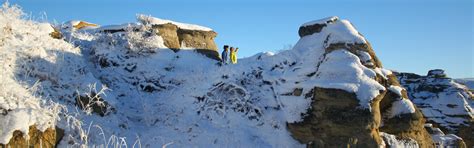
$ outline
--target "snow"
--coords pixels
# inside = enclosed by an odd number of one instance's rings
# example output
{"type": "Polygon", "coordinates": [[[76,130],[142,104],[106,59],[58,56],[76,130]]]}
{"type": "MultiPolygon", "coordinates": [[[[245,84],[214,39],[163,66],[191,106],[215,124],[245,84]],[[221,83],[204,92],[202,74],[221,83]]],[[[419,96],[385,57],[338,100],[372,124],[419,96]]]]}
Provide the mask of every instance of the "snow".
{"type": "Polygon", "coordinates": [[[388,90],[398,95],[399,97],[396,101],[392,102],[392,105],[387,114],[388,119],[389,118],[391,118],[404,114],[415,113],[415,108],[413,103],[407,98],[403,98],[402,92],[404,89],[400,86],[391,85],[392,86],[388,87],[388,90]]]}
{"type": "Polygon", "coordinates": [[[349,21],[345,20],[340,20],[335,23],[324,28],[322,29],[325,30],[331,30],[330,33],[330,37],[328,41],[328,44],[337,43],[344,43],[348,44],[353,43],[367,43],[364,37],[360,35],[360,33],[353,27],[349,21]]]}
{"type": "MultiPolygon", "coordinates": [[[[376,70],[365,67],[361,62],[370,59],[366,56],[361,56],[362,60],[357,56],[343,49],[337,49],[325,55],[325,50],[326,46],[337,43],[354,44],[366,43],[365,38],[358,33],[349,21],[337,19],[337,17],[332,17],[304,24],[303,26],[318,23],[326,22],[329,20],[335,20],[322,29],[320,33],[305,36],[300,39],[293,49],[300,52],[306,52],[304,56],[310,56],[315,59],[323,61],[318,68],[318,79],[311,82],[319,87],[340,89],[356,93],[362,108],[370,109],[370,101],[378,95],[380,90],[385,90],[385,88],[373,79],[376,75],[376,70]],[[306,53],[309,51],[315,52],[311,54],[306,53]]],[[[316,62],[315,65],[319,65],[316,62]]],[[[379,72],[383,72],[380,69],[379,72]]]]}
{"type": "MultiPolygon", "coordinates": [[[[8,141],[13,130],[25,131],[30,125],[35,124],[42,129],[57,126],[65,130],[65,136],[58,147],[67,147],[72,145],[87,146],[108,146],[106,139],[123,140],[128,146],[139,140],[142,145],[146,147],[165,145],[184,147],[191,145],[199,147],[226,147],[230,146],[243,147],[305,147],[292,137],[285,124],[302,121],[311,104],[311,98],[305,97],[315,87],[341,89],[355,94],[360,103],[361,108],[370,110],[370,102],[385,88],[375,80],[376,74],[389,72],[365,67],[361,62],[360,57],[344,49],[338,49],[326,53],[324,42],[330,34],[330,43],[365,43],[365,39],[345,20],[338,20],[325,27],[321,33],[302,37],[293,49],[274,54],[269,52],[238,60],[240,64],[219,66],[219,62],[208,58],[192,50],[182,50],[174,52],[164,46],[163,38],[155,33],[149,33],[147,29],[153,24],[173,23],[183,29],[211,31],[209,28],[154,18],[150,16],[138,15],[138,19],[143,24],[137,24],[137,30],[111,34],[94,31],[85,31],[61,30],[67,40],[53,39],[46,33],[50,31],[44,24],[22,19],[10,11],[22,12],[13,8],[3,8],[0,20],[0,27],[10,27],[11,30],[1,29],[0,39],[5,41],[0,44],[0,62],[4,70],[0,71],[0,108],[12,110],[6,115],[0,114],[1,143],[8,141]],[[102,117],[88,110],[82,110],[75,105],[78,95],[85,96],[95,93],[111,105],[106,110],[106,115],[102,117]],[[292,90],[301,89],[301,95],[294,95],[292,90]],[[27,114],[29,118],[22,118],[27,114]]],[[[394,112],[410,112],[411,103],[402,98],[394,112]]],[[[103,27],[102,29],[113,29],[125,27],[125,25],[103,27]]]]}
{"type": "Polygon", "coordinates": [[[48,34],[55,31],[51,24],[49,23],[39,23],[38,26],[38,30],[42,31],[44,34],[48,34]]]}
{"type": "Polygon", "coordinates": [[[208,31],[212,31],[212,29],[205,27],[197,25],[191,24],[182,23],[169,20],[162,19],[149,16],[150,15],[138,14],[136,19],[144,24],[157,24],[157,25],[170,23],[178,26],[179,28],[189,30],[195,30],[208,31]]]}
{"type": "Polygon", "coordinates": [[[413,103],[408,99],[403,99],[402,97],[402,99],[392,102],[392,106],[388,115],[387,114],[388,118],[392,118],[399,115],[404,114],[414,113],[415,111],[415,109],[413,103]]]}
{"type": "Polygon", "coordinates": [[[312,21],[305,23],[302,25],[300,26],[310,26],[316,24],[328,24],[328,22],[333,22],[338,20],[340,19],[336,16],[332,16],[330,17],[329,17],[317,20],[312,21]]]}
{"type": "Polygon", "coordinates": [[[348,51],[340,49],[342,50],[336,50],[326,55],[325,62],[320,65],[319,70],[320,71],[317,85],[324,88],[333,88],[345,90],[349,92],[355,92],[359,101],[360,106],[364,108],[370,108],[370,101],[380,94],[380,90],[386,90],[383,86],[373,79],[375,77],[375,73],[372,69],[367,68],[361,64],[359,58],[355,55],[348,51]]]}
{"type": "Polygon", "coordinates": [[[392,85],[387,89],[389,90],[394,93],[395,93],[399,96],[401,97],[402,95],[403,97],[402,92],[403,88],[399,86],[392,85]]]}
{"type": "Polygon", "coordinates": [[[380,132],[380,134],[383,140],[383,144],[380,147],[398,148],[402,148],[400,147],[407,148],[418,148],[419,146],[417,142],[415,140],[411,139],[400,139],[395,136],[396,135],[387,134],[389,133],[380,132]]]}
{"type": "Polygon", "coordinates": [[[29,131],[29,126],[34,125],[41,131],[43,131],[50,127],[54,127],[58,118],[59,109],[57,103],[49,103],[42,97],[38,96],[34,93],[39,89],[39,82],[32,82],[28,85],[24,82],[18,82],[19,76],[34,75],[40,75],[41,69],[29,69],[29,66],[24,66],[25,75],[19,75],[21,69],[14,69],[18,66],[19,67],[29,62],[23,58],[32,58],[39,57],[45,60],[55,60],[45,55],[44,48],[53,48],[49,50],[62,49],[66,51],[74,48],[70,44],[52,39],[49,34],[52,30],[51,24],[17,19],[23,15],[19,7],[10,7],[8,3],[4,3],[0,11],[0,28],[4,28],[0,31],[0,61],[1,65],[0,76],[0,143],[7,143],[15,130],[19,130],[27,135],[29,131]],[[29,56],[34,54],[35,57],[29,56]]]}
{"type": "Polygon", "coordinates": [[[318,24],[323,23],[328,24],[320,31],[322,32],[317,33],[319,37],[324,37],[323,40],[327,38],[327,40],[324,44],[328,45],[340,43],[349,44],[363,44],[367,43],[367,42],[363,36],[355,29],[349,21],[345,20],[341,20],[336,17],[332,17],[324,19],[315,21],[303,24],[302,26],[307,26],[313,24],[318,24]],[[324,23],[330,20],[335,22],[328,23],[324,23]]]}
{"type": "Polygon", "coordinates": [[[380,75],[385,79],[388,79],[388,76],[392,74],[392,72],[393,71],[382,68],[378,68],[378,67],[374,69],[375,72],[380,75]]]}

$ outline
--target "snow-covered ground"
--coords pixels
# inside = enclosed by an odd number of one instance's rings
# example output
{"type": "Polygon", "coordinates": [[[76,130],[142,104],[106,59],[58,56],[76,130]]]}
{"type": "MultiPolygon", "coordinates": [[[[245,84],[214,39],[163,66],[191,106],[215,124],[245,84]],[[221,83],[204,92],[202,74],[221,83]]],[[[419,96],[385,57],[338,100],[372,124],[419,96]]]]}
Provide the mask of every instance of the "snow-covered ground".
{"type": "MultiPolygon", "coordinates": [[[[65,129],[65,135],[59,146],[101,145],[110,146],[125,144],[131,146],[157,147],[165,145],[175,147],[203,146],[210,147],[305,147],[290,136],[285,124],[303,120],[302,116],[310,106],[311,98],[305,97],[314,87],[335,88],[357,93],[361,108],[370,109],[370,102],[384,87],[374,80],[377,73],[383,76],[387,75],[388,70],[367,68],[360,62],[370,60],[371,56],[360,57],[346,50],[336,50],[328,53],[324,50],[326,43],[367,43],[348,21],[338,19],[319,33],[302,37],[293,49],[276,53],[263,53],[244,59],[239,59],[239,63],[234,65],[224,65],[192,50],[182,50],[176,53],[164,46],[162,38],[155,33],[148,32],[151,25],[141,23],[142,19],[151,20],[155,23],[176,23],[139,14],[137,25],[139,30],[129,30],[112,34],[86,30],[60,29],[65,36],[65,40],[53,39],[48,34],[53,31],[49,24],[22,19],[21,10],[4,5],[1,10],[0,25],[0,62],[2,66],[0,78],[0,108],[3,113],[0,117],[0,143],[6,143],[11,136],[11,132],[17,129],[25,132],[29,125],[36,124],[42,129],[56,126],[65,129]],[[79,108],[77,98],[91,98],[106,109],[97,114],[93,106],[79,108]],[[300,95],[295,95],[294,90],[301,90],[300,95]],[[331,39],[326,39],[327,34],[331,34],[331,39]]],[[[414,111],[412,103],[408,100],[401,98],[393,112],[393,116],[414,111]]],[[[179,26],[189,29],[210,30],[209,28],[194,25],[179,23],[179,26]]],[[[400,91],[398,87],[391,91],[400,91]]]]}

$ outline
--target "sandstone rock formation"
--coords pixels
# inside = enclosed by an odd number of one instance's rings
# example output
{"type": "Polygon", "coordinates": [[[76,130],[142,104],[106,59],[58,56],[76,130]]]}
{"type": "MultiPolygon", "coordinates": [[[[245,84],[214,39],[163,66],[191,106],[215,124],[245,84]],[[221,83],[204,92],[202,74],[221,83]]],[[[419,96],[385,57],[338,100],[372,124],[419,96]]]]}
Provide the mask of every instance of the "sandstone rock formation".
{"type": "Polygon", "coordinates": [[[194,49],[203,54],[213,59],[220,60],[220,55],[219,57],[218,49],[213,39],[217,36],[217,33],[213,31],[193,30],[184,29],[180,28],[176,25],[171,23],[167,23],[165,24],[155,24],[151,27],[154,29],[157,29],[158,35],[162,37],[164,41],[165,46],[176,51],[187,49],[194,49]]]}
{"type": "Polygon", "coordinates": [[[376,80],[378,84],[385,88],[369,102],[370,109],[361,108],[356,94],[341,90],[315,87],[310,95],[312,99],[312,108],[308,111],[307,115],[302,122],[292,124],[290,123],[288,127],[293,136],[301,142],[320,147],[330,147],[346,145],[365,147],[376,147],[382,144],[383,142],[379,132],[384,132],[395,135],[399,138],[406,139],[413,139],[422,147],[432,147],[433,143],[429,134],[424,128],[424,119],[420,111],[415,108],[408,99],[406,92],[400,86],[398,82],[390,72],[385,72],[382,68],[381,62],[379,61],[369,43],[354,29],[352,25],[335,17],[334,17],[307,23],[301,26],[299,33],[303,40],[317,37],[326,39],[321,42],[324,46],[326,54],[339,50],[345,50],[359,57],[360,61],[364,66],[373,70],[376,74],[372,79],[376,80]],[[399,112],[400,107],[399,103],[408,108],[404,108],[412,111],[404,112],[399,112]],[[327,28],[344,26],[345,29],[335,31],[327,28]],[[343,36],[353,33],[352,38],[348,39],[343,36]]]}
{"type": "Polygon", "coordinates": [[[406,89],[410,98],[420,109],[428,121],[428,122],[438,126],[443,132],[450,134],[455,134],[463,139],[468,147],[474,146],[473,137],[474,110],[472,108],[474,105],[474,99],[473,95],[468,88],[456,82],[445,74],[444,70],[436,69],[428,72],[427,76],[422,76],[411,73],[396,73],[397,76],[401,83],[406,89]]]}
{"type": "Polygon", "coordinates": [[[218,51],[218,49],[214,41],[214,40],[217,35],[217,33],[210,29],[205,27],[190,24],[186,24],[152,17],[144,15],[138,15],[137,19],[141,24],[131,24],[108,26],[106,26],[96,29],[100,32],[110,33],[123,32],[130,30],[134,31],[139,30],[136,28],[141,28],[145,25],[151,26],[150,28],[146,28],[155,33],[163,39],[163,43],[167,48],[171,49],[176,52],[183,50],[194,50],[210,58],[217,60],[221,60],[218,51]]]}

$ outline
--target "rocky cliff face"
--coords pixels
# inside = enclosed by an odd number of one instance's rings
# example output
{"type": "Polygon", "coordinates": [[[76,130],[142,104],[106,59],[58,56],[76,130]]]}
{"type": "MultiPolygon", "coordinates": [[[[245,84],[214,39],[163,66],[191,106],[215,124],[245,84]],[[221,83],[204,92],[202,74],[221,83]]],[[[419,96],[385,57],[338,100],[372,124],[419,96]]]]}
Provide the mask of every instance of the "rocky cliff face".
{"type": "Polygon", "coordinates": [[[455,134],[464,139],[468,147],[473,147],[473,130],[474,112],[472,108],[474,105],[474,99],[472,94],[467,87],[456,82],[445,74],[443,70],[437,69],[429,71],[427,75],[423,76],[411,73],[396,73],[397,76],[401,83],[406,89],[410,98],[421,110],[429,123],[431,123],[439,127],[443,131],[449,134],[455,134]]]}

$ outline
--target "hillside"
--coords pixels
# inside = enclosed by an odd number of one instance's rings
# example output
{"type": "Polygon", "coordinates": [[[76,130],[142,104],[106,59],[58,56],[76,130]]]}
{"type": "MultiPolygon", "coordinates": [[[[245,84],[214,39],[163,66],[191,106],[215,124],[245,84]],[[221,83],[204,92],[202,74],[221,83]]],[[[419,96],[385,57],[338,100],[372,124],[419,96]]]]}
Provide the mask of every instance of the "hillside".
{"type": "Polygon", "coordinates": [[[440,135],[429,130],[441,130],[434,127],[426,129],[424,107],[420,107],[411,94],[400,85],[395,73],[384,68],[367,40],[349,21],[334,16],[305,23],[299,29],[300,39],[292,49],[276,53],[265,52],[241,60],[235,65],[222,65],[213,39],[218,35],[211,28],[156,18],[144,15],[137,15],[137,21],[120,25],[102,26],[83,21],[72,21],[56,25],[26,19],[19,7],[3,4],[0,15],[0,56],[1,69],[0,78],[0,144],[15,146],[52,146],[65,147],[100,146],[159,147],[163,146],[178,147],[301,147],[309,146],[326,147],[348,146],[369,147],[399,147],[464,146],[463,139],[454,135],[440,135]]]}

